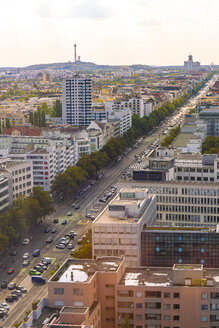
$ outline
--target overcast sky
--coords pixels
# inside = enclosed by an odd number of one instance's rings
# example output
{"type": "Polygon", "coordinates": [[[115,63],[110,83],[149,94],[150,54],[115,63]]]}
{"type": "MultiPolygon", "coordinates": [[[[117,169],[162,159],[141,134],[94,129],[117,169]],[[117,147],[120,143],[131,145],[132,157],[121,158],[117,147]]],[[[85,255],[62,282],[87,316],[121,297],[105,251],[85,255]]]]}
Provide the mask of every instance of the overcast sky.
{"type": "Polygon", "coordinates": [[[160,65],[181,65],[189,54],[193,54],[194,60],[199,60],[202,64],[219,63],[219,49],[219,21],[218,17],[219,7],[219,0],[75,0],[0,0],[0,66],[23,66],[41,63],[63,62],[74,59],[74,42],[78,47],[78,53],[83,61],[90,61],[99,64],[113,64],[122,65],[137,64],[160,65]]]}

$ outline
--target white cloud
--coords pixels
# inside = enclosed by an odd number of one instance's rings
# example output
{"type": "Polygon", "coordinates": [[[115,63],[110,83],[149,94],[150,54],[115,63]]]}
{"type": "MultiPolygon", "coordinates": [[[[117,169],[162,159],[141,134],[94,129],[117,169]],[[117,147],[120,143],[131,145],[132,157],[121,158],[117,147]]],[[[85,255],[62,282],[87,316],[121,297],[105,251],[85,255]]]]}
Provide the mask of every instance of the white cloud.
{"type": "Polygon", "coordinates": [[[49,18],[84,18],[93,19],[106,18],[112,16],[113,12],[112,8],[104,6],[97,0],[74,0],[72,3],[72,0],[57,1],[49,0],[44,0],[37,3],[36,12],[40,17],[49,18]]]}

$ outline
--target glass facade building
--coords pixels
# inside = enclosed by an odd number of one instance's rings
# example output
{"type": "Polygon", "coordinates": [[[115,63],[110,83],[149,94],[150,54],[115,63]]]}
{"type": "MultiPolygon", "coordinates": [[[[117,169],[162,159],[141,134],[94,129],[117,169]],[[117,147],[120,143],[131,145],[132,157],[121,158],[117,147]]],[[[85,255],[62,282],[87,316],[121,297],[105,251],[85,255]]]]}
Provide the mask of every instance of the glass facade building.
{"type": "Polygon", "coordinates": [[[149,230],[151,229],[142,231],[141,240],[141,266],[159,266],[168,267],[178,263],[179,264],[202,264],[206,267],[214,268],[219,267],[219,233],[203,230],[205,231],[199,230],[200,231],[181,229],[175,230],[167,229],[149,230]]]}

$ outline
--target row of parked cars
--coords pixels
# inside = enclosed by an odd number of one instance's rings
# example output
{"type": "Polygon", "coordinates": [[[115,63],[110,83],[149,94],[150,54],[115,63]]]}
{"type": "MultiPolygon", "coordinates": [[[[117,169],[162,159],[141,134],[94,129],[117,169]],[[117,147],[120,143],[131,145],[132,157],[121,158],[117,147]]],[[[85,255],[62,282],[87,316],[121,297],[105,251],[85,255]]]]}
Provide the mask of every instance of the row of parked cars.
{"type": "Polygon", "coordinates": [[[102,198],[99,199],[99,202],[105,203],[107,202],[109,198],[111,198],[116,191],[118,189],[114,186],[111,186],[104,194],[102,198]]]}
{"type": "Polygon", "coordinates": [[[70,241],[74,239],[77,234],[75,233],[77,232],[71,231],[70,232],[64,235],[64,237],[62,237],[56,245],[56,248],[59,249],[63,249],[67,248],[73,251],[71,252],[74,252],[74,247],[72,243],[70,241]]]}
{"type": "Polygon", "coordinates": [[[34,276],[41,276],[42,273],[47,270],[48,267],[52,262],[51,258],[47,257],[44,257],[41,262],[34,266],[34,268],[29,270],[29,275],[34,276]]]}

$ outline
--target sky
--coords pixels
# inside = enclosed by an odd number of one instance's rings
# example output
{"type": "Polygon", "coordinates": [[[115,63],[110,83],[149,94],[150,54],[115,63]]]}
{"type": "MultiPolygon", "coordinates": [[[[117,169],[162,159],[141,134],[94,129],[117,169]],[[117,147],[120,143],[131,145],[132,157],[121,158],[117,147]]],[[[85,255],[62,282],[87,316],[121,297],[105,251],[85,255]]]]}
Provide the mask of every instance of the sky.
{"type": "Polygon", "coordinates": [[[152,65],[183,65],[189,54],[192,54],[195,61],[199,61],[203,64],[219,63],[219,44],[218,39],[219,21],[218,17],[219,7],[219,0],[75,0],[0,0],[0,67],[11,66],[21,67],[33,64],[74,61],[74,44],[77,43],[77,53],[81,56],[81,60],[100,64],[123,65],[139,64],[152,65]]]}

